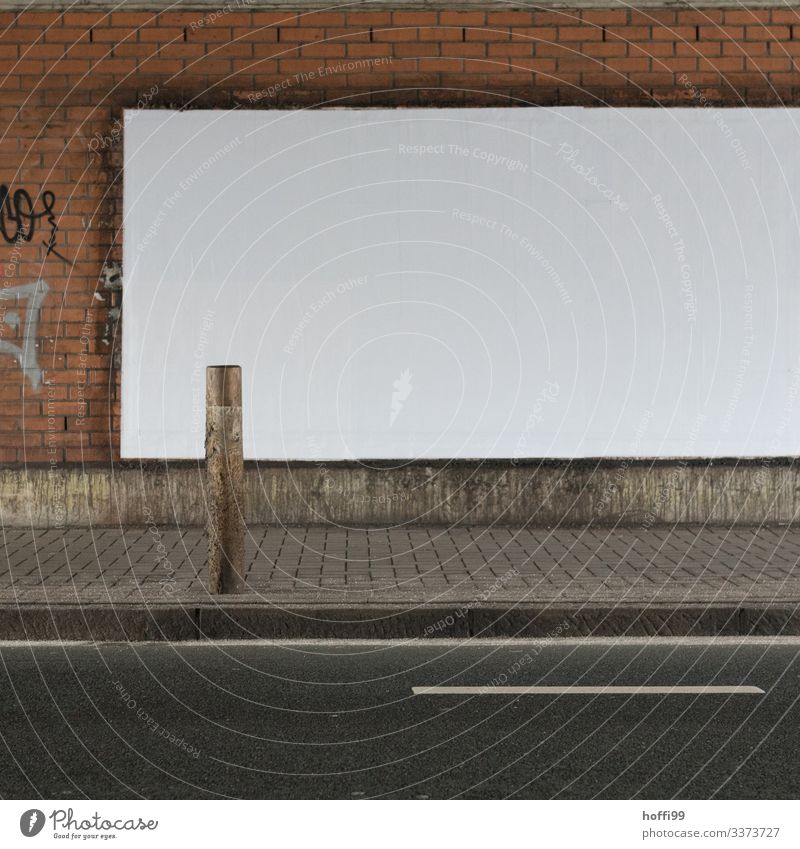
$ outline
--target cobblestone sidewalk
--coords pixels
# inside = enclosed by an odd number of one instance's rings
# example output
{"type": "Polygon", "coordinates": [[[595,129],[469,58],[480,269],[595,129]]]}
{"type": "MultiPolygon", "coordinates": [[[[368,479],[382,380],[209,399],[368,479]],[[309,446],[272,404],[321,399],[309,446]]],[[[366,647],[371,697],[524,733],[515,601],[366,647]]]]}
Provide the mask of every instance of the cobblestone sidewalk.
{"type": "MultiPolygon", "coordinates": [[[[800,602],[800,529],[775,527],[723,529],[714,528],[638,529],[514,529],[495,527],[417,527],[401,530],[345,530],[332,527],[249,527],[247,548],[249,593],[215,600],[279,603],[330,603],[379,602],[409,604],[440,602],[548,603],[635,602],[707,603],[712,602],[800,602]]],[[[3,532],[0,562],[0,603],[162,603],[210,601],[205,585],[206,538],[202,530],[110,529],[36,530],[12,529],[3,532]]]]}

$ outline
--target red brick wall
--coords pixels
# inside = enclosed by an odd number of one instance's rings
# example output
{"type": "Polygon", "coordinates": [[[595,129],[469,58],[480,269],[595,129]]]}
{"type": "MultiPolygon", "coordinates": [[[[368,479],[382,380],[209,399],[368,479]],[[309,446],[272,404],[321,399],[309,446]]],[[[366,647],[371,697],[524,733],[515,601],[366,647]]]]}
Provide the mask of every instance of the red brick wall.
{"type": "Polygon", "coordinates": [[[0,219],[0,267],[4,297],[0,302],[0,463],[106,462],[119,456],[119,292],[106,287],[100,272],[106,263],[120,260],[121,142],[120,121],[123,107],[241,107],[268,108],[328,103],[393,106],[571,104],[604,105],[759,105],[799,102],[800,78],[794,59],[800,52],[800,13],[790,10],[423,11],[387,11],[306,13],[223,11],[173,13],[0,13],[0,105],[3,132],[0,142],[0,179],[9,191],[0,219]],[[28,291],[16,289],[41,279],[49,287],[37,311],[28,291]]]}

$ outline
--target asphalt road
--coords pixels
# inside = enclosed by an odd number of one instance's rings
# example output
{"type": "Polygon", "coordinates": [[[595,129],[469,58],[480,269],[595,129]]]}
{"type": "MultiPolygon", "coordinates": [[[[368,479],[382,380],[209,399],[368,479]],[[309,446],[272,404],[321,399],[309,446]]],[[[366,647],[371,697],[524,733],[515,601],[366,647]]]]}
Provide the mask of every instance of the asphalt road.
{"type": "Polygon", "coordinates": [[[0,795],[4,798],[184,798],[221,797],[280,798],[498,798],[796,798],[800,788],[797,742],[800,723],[800,642],[536,642],[464,644],[453,641],[411,646],[386,641],[367,644],[216,644],[61,646],[0,645],[0,795]],[[671,694],[413,695],[411,687],[448,686],[664,686],[745,685],[764,689],[764,695],[671,694]]]}

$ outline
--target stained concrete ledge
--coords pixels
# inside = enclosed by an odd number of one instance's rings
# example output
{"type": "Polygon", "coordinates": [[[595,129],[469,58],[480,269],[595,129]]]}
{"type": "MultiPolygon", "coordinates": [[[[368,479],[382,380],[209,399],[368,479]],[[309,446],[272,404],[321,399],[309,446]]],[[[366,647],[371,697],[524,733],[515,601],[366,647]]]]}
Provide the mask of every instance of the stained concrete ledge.
{"type": "Polygon", "coordinates": [[[476,638],[500,637],[507,638],[643,637],[800,636],[800,605],[657,605],[483,606],[460,615],[457,607],[425,605],[410,609],[392,605],[326,606],[291,606],[243,605],[232,603],[221,606],[108,606],[104,605],[0,606],[0,641],[156,641],[282,639],[424,639],[429,637],[476,638]]]}
{"type": "MultiPolygon", "coordinates": [[[[391,527],[408,524],[465,525],[491,524],[551,527],[558,525],[637,525],[712,524],[722,526],[792,523],[800,512],[800,465],[796,458],[636,460],[612,459],[493,461],[246,463],[243,511],[247,524],[334,524],[350,527],[391,527]]],[[[0,469],[0,519],[4,527],[62,528],[96,526],[204,526],[206,519],[206,478],[203,463],[127,462],[110,466],[21,467],[0,469]]]]}
{"type": "MultiPolygon", "coordinates": [[[[617,9],[621,8],[644,9],[673,8],[700,10],[708,8],[792,8],[797,6],[800,0],[716,0],[704,0],[696,4],[688,0],[586,0],[539,0],[528,2],[521,0],[357,0],[332,6],[318,0],[170,0],[166,3],[154,0],[83,0],[76,4],[75,0],[37,0],[34,10],[91,11],[170,11],[217,10],[218,14],[225,11],[261,11],[265,10],[292,11],[395,10],[472,10],[476,9],[496,11],[563,9],[617,9]]],[[[21,11],[31,10],[32,5],[21,0],[0,0],[0,9],[21,11]]]]}

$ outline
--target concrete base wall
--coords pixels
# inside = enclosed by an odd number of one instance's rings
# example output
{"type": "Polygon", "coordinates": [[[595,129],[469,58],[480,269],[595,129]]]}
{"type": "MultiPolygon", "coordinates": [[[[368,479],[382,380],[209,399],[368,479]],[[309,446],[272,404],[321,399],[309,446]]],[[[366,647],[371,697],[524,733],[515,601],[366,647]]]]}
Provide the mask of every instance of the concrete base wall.
{"type": "MultiPolygon", "coordinates": [[[[247,523],[334,523],[343,525],[456,524],[614,525],[619,524],[650,526],[679,523],[733,525],[793,522],[800,509],[800,464],[795,459],[754,460],[595,461],[453,462],[403,464],[248,464],[245,475],[245,516],[247,523]]],[[[71,527],[97,525],[205,525],[205,473],[203,465],[146,463],[110,467],[8,468],[0,470],[0,520],[4,526],[71,527]]]]}

